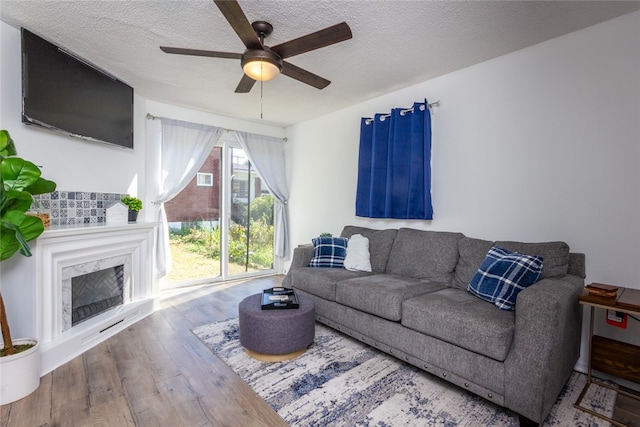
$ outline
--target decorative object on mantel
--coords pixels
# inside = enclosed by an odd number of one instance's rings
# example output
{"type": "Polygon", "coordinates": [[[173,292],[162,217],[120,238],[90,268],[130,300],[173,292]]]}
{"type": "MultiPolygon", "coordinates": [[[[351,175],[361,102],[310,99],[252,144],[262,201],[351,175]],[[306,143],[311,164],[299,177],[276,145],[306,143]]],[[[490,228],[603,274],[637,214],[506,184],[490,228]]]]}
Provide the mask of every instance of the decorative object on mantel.
{"type": "Polygon", "coordinates": [[[128,222],[136,222],[137,220],[138,213],[142,208],[142,201],[138,198],[127,195],[121,199],[121,202],[127,206],[129,211],[128,214],[128,222]]]}
{"type": "Polygon", "coordinates": [[[60,225],[69,226],[85,224],[92,224],[97,225],[106,223],[106,209],[122,199],[127,194],[123,193],[93,192],[83,191],[84,192],[64,190],[59,188],[53,192],[34,196],[34,203],[31,208],[33,212],[37,212],[41,214],[45,213],[50,215],[51,226],[56,226],[60,225]]]}
{"type": "MultiPolygon", "coordinates": [[[[31,253],[28,242],[37,238],[44,230],[44,223],[39,217],[26,215],[34,199],[33,195],[53,192],[56,188],[56,184],[41,177],[41,169],[33,163],[18,157],[14,143],[7,130],[0,130],[0,176],[2,185],[0,187],[0,261],[5,261],[17,253],[30,257],[31,253]]],[[[0,354],[0,405],[11,403],[28,395],[37,389],[40,383],[40,356],[38,342],[33,339],[12,339],[4,304],[0,292],[0,328],[3,339],[3,345],[0,354]]]]}
{"type": "Polygon", "coordinates": [[[106,224],[126,224],[128,221],[128,214],[129,210],[127,206],[120,202],[117,202],[105,210],[106,220],[106,224]]]}
{"type": "Polygon", "coordinates": [[[43,222],[43,226],[46,228],[50,226],[51,222],[49,213],[29,212],[27,212],[27,215],[32,216],[39,218],[43,222]]]}

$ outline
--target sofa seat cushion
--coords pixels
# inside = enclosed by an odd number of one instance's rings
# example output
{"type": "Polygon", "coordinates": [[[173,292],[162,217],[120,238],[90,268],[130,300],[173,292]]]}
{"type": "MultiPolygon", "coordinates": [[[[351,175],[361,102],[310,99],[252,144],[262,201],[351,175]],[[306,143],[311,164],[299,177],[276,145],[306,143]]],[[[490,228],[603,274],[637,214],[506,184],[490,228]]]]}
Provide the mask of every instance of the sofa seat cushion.
{"type": "Polygon", "coordinates": [[[460,233],[433,231],[425,231],[406,228],[401,228],[398,232],[393,244],[387,265],[386,273],[390,274],[449,283],[453,280],[453,273],[458,261],[458,241],[465,236],[460,233]]]}
{"type": "Polygon", "coordinates": [[[515,323],[515,312],[498,309],[494,304],[480,300],[470,293],[457,288],[448,288],[442,290],[408,299],[403,302],[402,315],[402,325],[412,329],[499,361],[504,361],[509,351],[513,338],[515,323]]]}
{"type": "Polygon", "coordinates": [[[372,276],[355,278],[341,281],[336,288],[336,302],[349,307],[375,315],[393,321],[400,321],[402,314],[402,301],[426,293],[437,291],[447,286],[443,283],[423,281],[419,279],[383,274],[372,276]]]}
{"type": "Polygon", "coordinates": [[[350,237],[356,234],[360,234],[369,240],[369,245],[370,261],[373,272],[379,274],[385,272],[392,245],[397,233],[396,229],[377,230],[364,227],[352,226],[345,226],[341,234],[342,237],[350,237]]]}
{"type": "Polygon", "coordinates": [[[301,289],[311,294],[331,301],[335,301],[336,295],[336,284],[340,281],[373,274],[368,272],[350,271],[345,269],[329,268],[301,267],[290,271],[292,279],[291,282],[295,288],[301,289]]]}

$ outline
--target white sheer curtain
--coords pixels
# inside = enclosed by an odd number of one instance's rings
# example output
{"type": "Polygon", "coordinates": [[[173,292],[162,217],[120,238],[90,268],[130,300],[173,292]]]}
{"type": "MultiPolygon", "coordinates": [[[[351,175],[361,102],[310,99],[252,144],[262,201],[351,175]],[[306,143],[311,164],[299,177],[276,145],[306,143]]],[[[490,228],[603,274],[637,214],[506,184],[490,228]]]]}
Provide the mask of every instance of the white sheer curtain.
{"type": "Polygon", "coordinates": [[[276,234],[275,239],[275,255],[282,258],[288,258],[290,249],[289,244],[288,205],[289,192],[286,179],[285,156],[285,140],[276,138],[236,131],[234,131],[242,148],[264,181],[268,189],[274,196],[274,218],[276,234]]]}
{"type": "Polygon", "coordinates": [[[216,127],[165,118],[161,118],[162,140],[161,193],[154,202],[158,209],[158,221],[160,225],[158,229],[157,244],[157,271],[160,278],[164,276],[171,270],[171,258],[169,246],[169,233],[164,203],[172,199],[191,181],[205,161],[215,144],[225,129],[216,127]]]}

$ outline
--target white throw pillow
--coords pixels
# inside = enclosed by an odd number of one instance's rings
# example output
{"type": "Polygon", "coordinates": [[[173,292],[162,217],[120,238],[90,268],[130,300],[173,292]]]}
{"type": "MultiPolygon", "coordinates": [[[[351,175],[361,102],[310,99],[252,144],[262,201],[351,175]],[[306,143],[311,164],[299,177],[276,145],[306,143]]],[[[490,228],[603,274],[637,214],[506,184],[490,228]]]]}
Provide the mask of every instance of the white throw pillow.
{"type": "Polygon", "coordinates": [[[344,260],[344,268],[351,271],[360,271],[371,272],[372,270],[370,260],[369,243],[369,239],[359,234],[355,234],[349,238],[346,252],[346,256],[344,260]]]}

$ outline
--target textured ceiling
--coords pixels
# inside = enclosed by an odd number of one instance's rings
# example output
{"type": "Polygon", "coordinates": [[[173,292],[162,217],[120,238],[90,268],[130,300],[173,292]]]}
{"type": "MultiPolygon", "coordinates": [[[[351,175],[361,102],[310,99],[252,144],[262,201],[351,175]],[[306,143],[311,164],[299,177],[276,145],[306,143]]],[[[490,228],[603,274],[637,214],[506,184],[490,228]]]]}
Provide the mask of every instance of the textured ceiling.
{"type": "Polygon", "coordinates": [[[90,61],[134,87],[137,93],[149,99],[238,118],[285,126],[325,114],[573,31],[640,9],[640,1],[436,1],[238,0],[249,21],[266,20],[274,26],[274,32],[264,43],[272,46],[343,21],[348,23],[354,33],[351,40],[289,58],[288,61],[332,81],[326,89],[318,90],[283,75],[262,85],[262,99],[259,82],[248,95],[233,93],[242,75],[239,60],[168,55],[159,49],[160,45],[241,53],[245,48],[212,0],[145,0],[125,1],[103,0],[47,1],[2,0],[0,6],[1,20],[13,26],[26,28],[90,61]]]}

